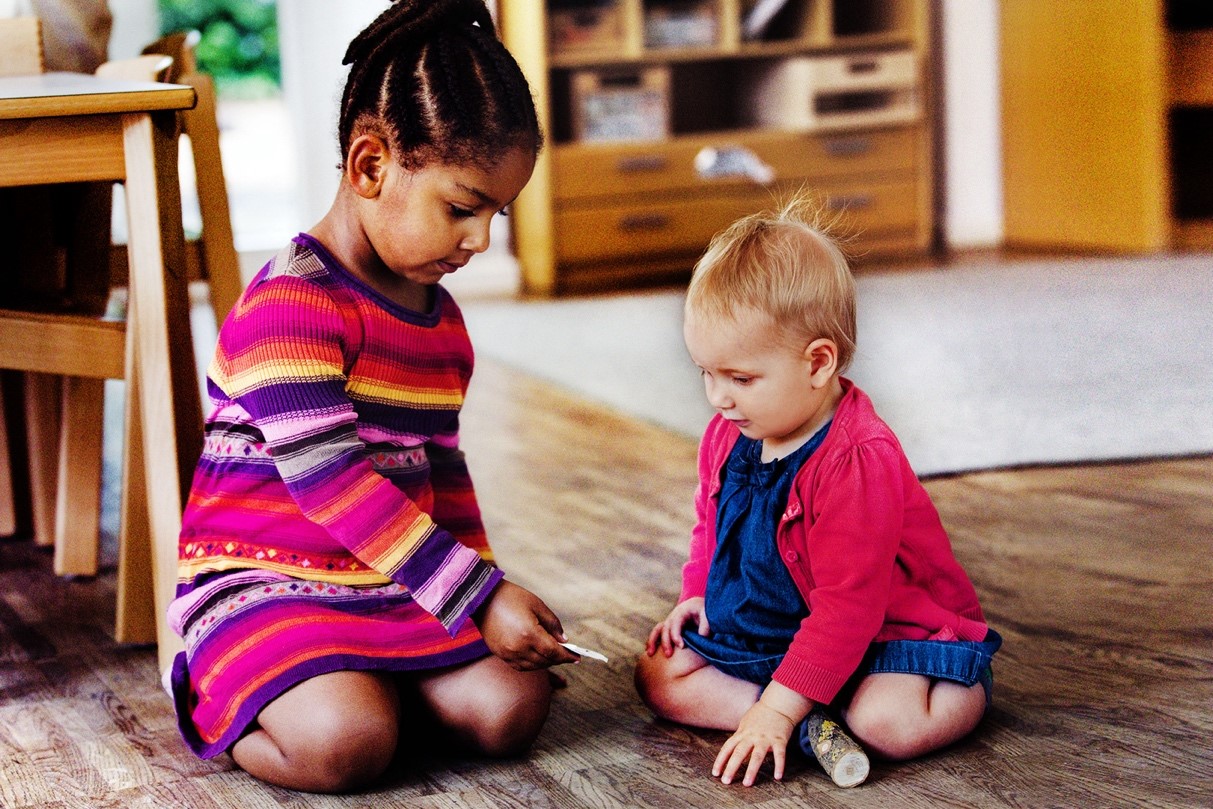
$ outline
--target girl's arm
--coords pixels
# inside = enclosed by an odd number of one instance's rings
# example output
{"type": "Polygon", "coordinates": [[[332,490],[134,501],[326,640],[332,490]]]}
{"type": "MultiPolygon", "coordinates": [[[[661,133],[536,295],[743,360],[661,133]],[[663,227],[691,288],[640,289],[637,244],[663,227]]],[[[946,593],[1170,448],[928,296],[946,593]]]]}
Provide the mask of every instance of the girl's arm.
{"type": "Polygon", "coordinates": [[[302,514],[323,528],[369,568],[409,588],[417,603],[430,612],[453,634],[489,594],[504,575],[440,526],[389,480],[376,472],[357,433],[354,407],[346,391],[344,345],[348,328],[343,312],[324,289],[304,279],[281,276],[259,284],[248,292],[239,313],[226,324],[211,374],[228,395],[252,416],[268,444],[279,473],[302,514]]]}
{"type": "Polygon", "coordinates": [[[472,479],[468,469],[464,453],[459,449],[457,432],[453,430],[439,440],[431,441],[425,447],[431,466],[431,483],[434,495],[434,501],[431,513],[433,520],[451,533],[464,545],[477,551],[485,561],[493,562],[493,555],[487,539],[472,479]]]}

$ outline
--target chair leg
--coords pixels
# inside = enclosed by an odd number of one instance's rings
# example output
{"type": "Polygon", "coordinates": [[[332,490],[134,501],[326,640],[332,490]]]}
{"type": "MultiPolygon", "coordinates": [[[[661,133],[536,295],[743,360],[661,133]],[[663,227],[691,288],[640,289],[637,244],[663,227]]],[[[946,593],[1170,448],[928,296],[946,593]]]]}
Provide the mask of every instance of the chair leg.
{"type": "Polygon", "coordinates": [[[3,390],[0,390],[0,538],[10,537],[17,532],[16,497],[17,497],[13,475],[13,459],[9,439],[3,390]]]}
{"type": "Polygon", "coordinates": [[[209,285],[210,297],[217,324],[221,325],[243,291],[238,255],[235,249],[226,186],[221,157],[214,85],[210,75],[191,73],[178,78],[180,82],[195,87],[197,102],[195,108],[182,112],[183,128],[189,139],[197,181],[197,192],[202,223],[200,245],[209,285]]]}
{"type": "Polygon", "coordinates": [[[124,430],[125,444],[118,554],[115,638],[119,643],[153,643],[157,638],[152,549],[146,500],[147,487],[144,472],[144,456],[137,376],[131,376],[127,381],[124,430]]]}
{"type": "Polygon", "coordinates": [[[61,377],[52,374],[28,373],[25,380],[25,408],[30,487],[31,492],[33,532],[35,543],[40,546],[52,547],[55,539],[55,520],[62,393],[61,377]]]}
{"type": "Polygon", "coordinates": [[[59,447],[54,550],[54,570],[57,575],[96,575],[98,567],[103,440],[104,379],[65,377],[63,381],[62,415],[59,447]]]}

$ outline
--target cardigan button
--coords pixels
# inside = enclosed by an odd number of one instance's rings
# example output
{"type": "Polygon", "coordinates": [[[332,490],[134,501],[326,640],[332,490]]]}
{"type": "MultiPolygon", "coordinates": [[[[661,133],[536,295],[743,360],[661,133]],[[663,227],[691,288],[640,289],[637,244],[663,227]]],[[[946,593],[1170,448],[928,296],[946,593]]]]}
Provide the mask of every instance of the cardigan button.
{"type": "Polygon", "coordinates": [[[789,551],[785,554],[785,558],[788,562],[793,563],[797,562],[799,559],[799,554],[795,551],[789,551]]]}

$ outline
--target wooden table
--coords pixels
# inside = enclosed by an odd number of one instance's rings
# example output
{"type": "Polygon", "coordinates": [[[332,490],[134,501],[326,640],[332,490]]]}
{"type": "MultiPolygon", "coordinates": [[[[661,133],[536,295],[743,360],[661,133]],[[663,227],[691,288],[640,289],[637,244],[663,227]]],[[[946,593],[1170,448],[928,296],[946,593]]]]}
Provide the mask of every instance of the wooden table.
{"type": "MultiPolygon", "coordinates": [[[[163,667],[180,647],[180,639],[166,626],[165,611],[175,591],[178,539],[184,502],[203,439],[199,390],[192,351],[177,156],[176,112],[196,105],[195,91],[187,86],[111,80],[83,74],[48,73],[37,75],[0,78],[0,187],[87,181],[124,180],[129,233],[130,303],[126,333],[127,416],[142,427],[128,430],[128,455],[143,456],[143,463],[126,465],[144,471],[149,532],[139,537],[138,546],[119,549],[128,556],[129,581],[119,581],[119,611],[139,597],[147,602],[147,578],[153,579],[155,634],[163,667]]],[[[126,490],[138,497],[138,480],[127,479],[126,490]]]]}

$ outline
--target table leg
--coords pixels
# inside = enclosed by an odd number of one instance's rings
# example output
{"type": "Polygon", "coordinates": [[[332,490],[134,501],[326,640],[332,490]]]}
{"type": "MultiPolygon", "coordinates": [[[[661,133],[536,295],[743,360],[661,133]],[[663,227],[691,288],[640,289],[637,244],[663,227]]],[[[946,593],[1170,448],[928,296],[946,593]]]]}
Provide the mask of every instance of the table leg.
{"type": "Polygon", "coordinates": [[[134,337],[128,341],[128,361],[134,360],[130,378],[137,377],[143,443],[160,665],[168,666],[182,642],[167,626],[166,609],[176,590],[178,541],[183,507],[202,443],[202,422],[199,390],[192,349],[177,160],[177,144],[175,112],[125,115],[123,119],[129,235],[130,289],[136,320],[127,320],[134,337]]]}

